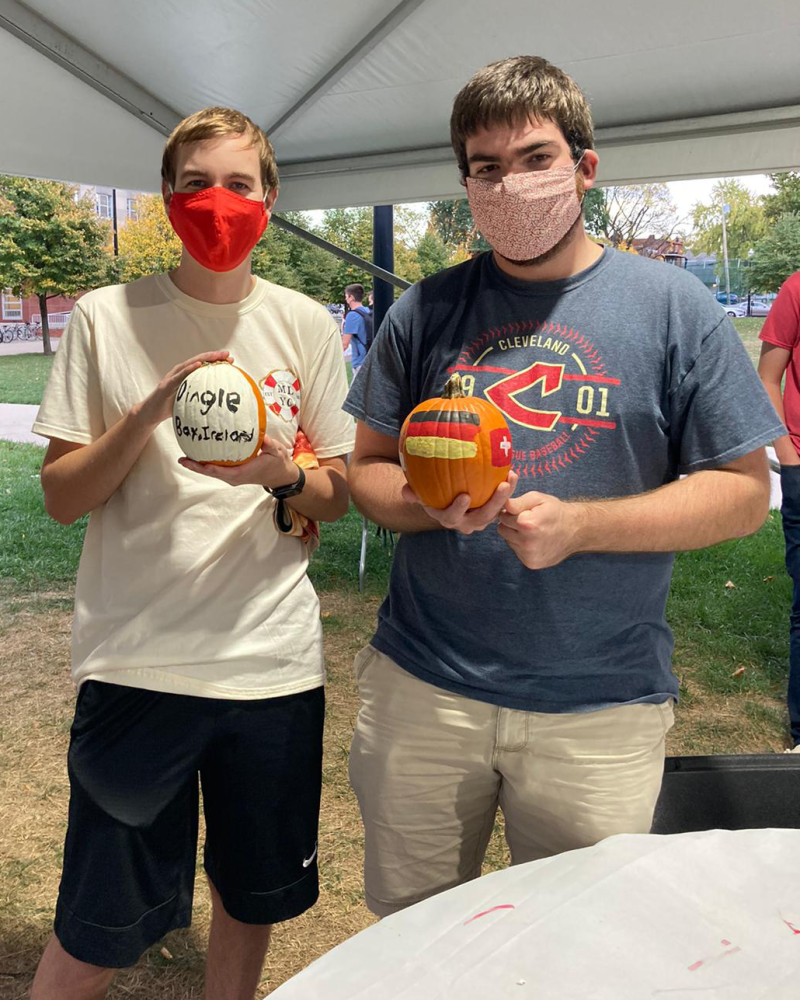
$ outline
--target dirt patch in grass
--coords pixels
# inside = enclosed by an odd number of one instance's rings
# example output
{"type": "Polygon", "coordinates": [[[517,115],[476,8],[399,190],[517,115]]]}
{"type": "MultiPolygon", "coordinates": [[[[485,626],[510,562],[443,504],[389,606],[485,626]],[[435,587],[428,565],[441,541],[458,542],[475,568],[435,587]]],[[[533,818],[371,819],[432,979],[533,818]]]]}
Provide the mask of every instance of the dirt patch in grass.
{"type": "MultiPolygon", "coordinates": [[[[20,1000],[27,995],[39,956],[50,934],[60,872],[68,802],[66,755],[75,696],[69,678],[70,612],[62,609],[70,594],[52,593],[12,601],[6,596],[0,618],[0,795],[4,819],[0,827],[0,1000],[20,1000]]],[[[356,596],[321,595],[328,672],[327,717],[320,851],[320,902],[303,917],[276,927],[260,990],[263,996],[317,958],[373,921],[363,902],[362,879],[363,836],[357,804],[347,781],[347,755],[356,709],[356,693],[352,675],[353,655],[372,635],[378,602],[356,596]]],[[[202,997],[204,952],[210,917],[210,903],[203,878],[198,876],[192,929],[175,932],[144,956],[136,967],[119,974],[108,996],[115,998],[135,997],[144,1000],[187,1000],[202,997]],[[163,945],[172,957],[160,953],[163,945]]]]}
{"type": "MultiPolygon", "coordinates": [[[[21,1000],[26,997],[38,959],[50,933],[60,871],[68,801],[66,754],[75,695],[69,680],[70,592],[55,591],[23,597],[2,594],[0,625],[0,796],[4,818],[0,828],[0,1000],[21,1000]]],[[[303,917],[277,927],[258,995],[267,994],[322,954],[374,921],[363,903],[362,880],[363,835],[357,805],[347,779],[347,757],[358,701],[352,673],[353,656],[371,637],[380,600],[349,593],[323,593],[321,599],[328,673],[324,776],[320,846],[321,897],[319,903],[303,917]]],[[[700,667],[690,663],[680,666],[683,700],[667,747],[670,754],[782,751],[784,743],[784,713],[781,701],[765,694],[709,692],[695,676],[700,667]]],[[[190,930],[175,932],[145,955],[135,968],[119,974],[109,994],[115,1000],[201,1000],[204,956],[210,913],[208,895],[199,865],[193,924],[190,930]]],[[[509,859],[502,836],[502,820],[499,816],[484,870],[504,867],[509,859]]]]}

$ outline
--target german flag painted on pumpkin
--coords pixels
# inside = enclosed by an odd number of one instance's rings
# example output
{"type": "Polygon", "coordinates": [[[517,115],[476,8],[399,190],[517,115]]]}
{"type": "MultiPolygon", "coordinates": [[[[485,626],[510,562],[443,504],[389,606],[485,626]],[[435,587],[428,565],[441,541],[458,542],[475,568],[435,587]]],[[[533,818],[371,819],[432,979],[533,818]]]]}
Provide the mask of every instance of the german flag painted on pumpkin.
{"type": "Polygon", "coordinates": [[[406,451],[410,455],[426,458],[438,458],[456,460],[477,457],[477,444],[476,440],[480,427],[480,414],[458,410],[427,410],[411,414],[406,432],[406,451]]]}

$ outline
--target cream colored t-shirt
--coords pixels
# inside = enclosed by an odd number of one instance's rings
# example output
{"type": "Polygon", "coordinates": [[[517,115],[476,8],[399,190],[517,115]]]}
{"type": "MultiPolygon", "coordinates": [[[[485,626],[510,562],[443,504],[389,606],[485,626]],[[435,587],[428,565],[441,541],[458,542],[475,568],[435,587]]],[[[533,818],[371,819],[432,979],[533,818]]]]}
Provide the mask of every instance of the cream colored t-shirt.
{"type": "MultiPolygon", "coordinates": [[[[74,683],[92,679],[152,690],[218,698],[247,699],[282,696],[319,686],[324,678],[318,600],[306,573],[308,557],[302,540],[277,533],[273,523],[274,500],[259,486],[233,487],[183,469],[171,421],[163,421],[119,488],[90,518],[78,573],[72,652],[74,683]]],[[[320,459],[349,454],[354,442],[354,423],[341,409],[347,389],[339,332],[326,309],[303,295],[259,279],[248,298],[231,305],[210,305],[181,293],[166,274],[90,292],[78,301],[58,351],[33,430],[44,436],[84,444],[93,442],[145,398],[172,367],[202,352],[224,349],[259,382],[267,404],[267,434],[291,448],[300,426],[320,459]]]]}

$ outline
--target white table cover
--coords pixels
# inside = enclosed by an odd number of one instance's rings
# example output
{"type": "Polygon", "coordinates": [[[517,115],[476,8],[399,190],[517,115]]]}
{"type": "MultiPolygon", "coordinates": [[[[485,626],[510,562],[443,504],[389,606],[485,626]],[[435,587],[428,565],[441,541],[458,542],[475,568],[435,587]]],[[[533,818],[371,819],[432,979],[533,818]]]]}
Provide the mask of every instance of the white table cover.
{"type": "Polygon", "coordinates": [[[800,830],[713,831],[667,836],[624,835],[611,838],[594,847],[492,873],[409,908],[369,928],[331,951],[271,994],[270,1000],[625,1000],[800,1000],[800,830]]]}

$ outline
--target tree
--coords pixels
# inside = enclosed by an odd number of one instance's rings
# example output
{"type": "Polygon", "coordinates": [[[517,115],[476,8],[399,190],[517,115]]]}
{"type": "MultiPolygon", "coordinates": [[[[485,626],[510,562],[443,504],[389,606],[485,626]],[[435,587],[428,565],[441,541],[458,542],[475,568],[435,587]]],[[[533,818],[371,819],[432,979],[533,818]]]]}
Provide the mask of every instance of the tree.
{"type": "Polygon", "coordinates": [[[718,273],[721,274],[723,251],[722,210],[725,203],[731,207],[726,219],[728,258],[733,259],[746,259],[749,252],[766,233],[767,225],[761,199],[754,195],[735,179],[725,179],[714,185],[709,202],[695,205],[692,213],[694,226],[691,242],[692,249],[696,252],[715,253],[718,260],[718,273]]]}
{"type": "Polygon", "coordinates": [[[610,222],[603,188],[595,187],[585,191],[583,203],[584,222],[586,230],[592,235],[599,236],[603,235],[610,222]]]}
{"type": "Polygon", "coordinates": [[[764,214],[767,222],[774,223],[783,215],[789,213],[800,213],[800,172],[790,171],[783,173],[771,174],[770,179],[773,186],[776,190],[774,194],[768,194],[763,197],[764,214]]]}
{"type": "Polygon", "coordinates": [[[120,281],[130,282],[146,275],[166,272],[177,267],[181,256],[181,243],[169,221],[160,195],[142,195],[135,201],[136,218],[130,220],[120,229],[118,239],[120,281]]]}
{"type": "MultiPolygon", "coordinates": [[[[335,259],[327,252],[271,223],[254,250],[252,265],[254,273],[276,284],[299,291],[324,304],[330,301],[329,294],[332,278],[335,271],[335,259]]],[[[282,217],[302,229],[311,231],[309,219],[301,213],[291,211],[282,217]]]]}
{"type": "Polygon", "coordinates": [[[490,249],[489,244],[477,230],[467,198],[451,200],[441,200],[430,204],[431,223],[450,253],[450,263],[455,263],[457,259],[466,259],[471,252],[478,252],[490,249]]]}
{"type": "MultiPolygon", "coordinates": [[[[369,261],[373,259],[373,210],[368,207],[346,209],[332,209],[326,211],[318,234],[333,244],[369,261]]],[[[396,207],[394,214],[394,273],[413,283],[422,277],[415,247],[418,238],[416,234],[419,223],[418,214],[408,208],[396,207]]],[[[366,290],[372,287],[375,280],[371,274],[339,258],[334,258],[333,274],[329,287],[329,302],[344,302],[344,289],[348,284],[361,283],[366,290]]]]}
{"type": "Polygon", "coordinates": [[[794,272],[800,270],[800,213],[783,214],[768,233],[756,244],[750,270],[752,288],[767,292],[777,292],[785,280],[794,272]]]}
{"type": "MultiPolygon", "coordinates": [[[[393,241],[394,255],[394,273],[413,284],[418,281],[424,276],[420,266],[417,249],[418,245],[427,225],[427,218],[421,219],[419,213],[410,207],[402,206],[396,206],[394,210],[394,237],[393,241]]],[[[395,296],[399,295],[401,290],[395,289],[395,296]]]]}
{"type": "Polygon", "coordinates": [[[433,226],[430,225],[419,242],[416,249],[419,266],[422,276],[425,277],[434,274],[448,266],[450,262],[450,255],[444,242],[433,226]]]}
{"type": "Polygon", "coordinates": [[[115,281],[115,266],[109,251],[111,236],[110,227],[98,218],[90,198],[76,199],[77,188],[62,183],[15,177],[0,177],[0,288],[5,287],[24,297],[34,295],[38,298],[41,316],[44,354],[52,354],[47,315],[47,300],[58,295],[73,297],[80,293],[115,281]]]}
{"type": "Polygon", "coordinates": [[[644,184],[590,189],[586,194],[584,205],[586,227],[589,232],[608,241],[609,245],[631,247],[634,240],[651,235],[663,240],[672,238],[680,224],[675,205],[672,201],[669,190],[664,184],[644,184]]]}
{"type": "MultiPolygon", "coordinates": [[[[372,209],[364,207],[351,209],[330,209],[325,212],[319,234],[328,241],[364,259],[371,260],[373,251],[372,232],[372,209]]],[[[371,287],[373,279],[369,273],[339,258],[333,258],[334,266],[329,287],[330,302],[344,302],[344,289],[348,284],[361,283],[366,289],[371,287]]]]}

